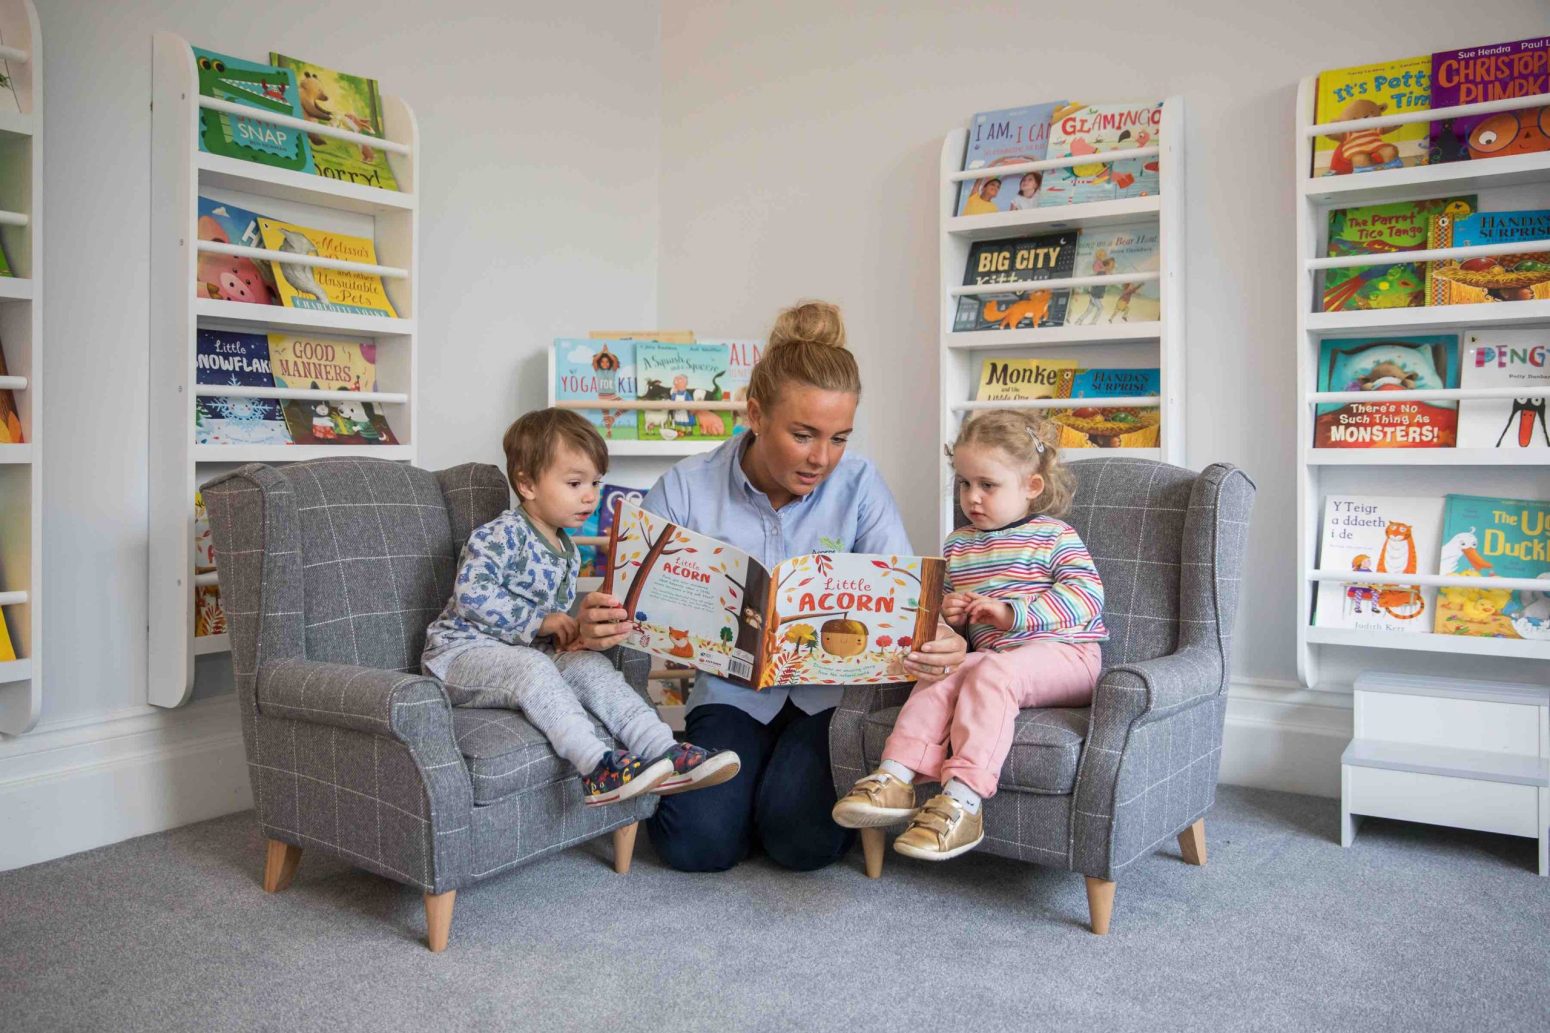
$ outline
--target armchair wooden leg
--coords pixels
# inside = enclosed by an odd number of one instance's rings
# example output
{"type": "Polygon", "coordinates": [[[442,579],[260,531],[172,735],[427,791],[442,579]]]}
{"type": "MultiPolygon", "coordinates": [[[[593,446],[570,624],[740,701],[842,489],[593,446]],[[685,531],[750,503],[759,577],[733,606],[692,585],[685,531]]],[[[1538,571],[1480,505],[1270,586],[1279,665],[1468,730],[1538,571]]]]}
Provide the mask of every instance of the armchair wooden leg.
{"type": "Polygon", "coordinates": [[[1186,863],[1199,866],[1206,865],[1207,853],[1203,817],[1178,834],[1178,841],[1183,858],[1186,863]]]}
{"type": "Polygon", "coordinates": [[[285,890],[290,884],[296,871],[303,848],[277,840],[271,839],[267,841],[266,859],[263,877],[263,887],[266,893],[275,893],[285,890]]]}
{"type": "Polygon", "coordinates": [[[621,875],[629,873],[638,827],[638,821],[616,829],[612,832],[614,855],[614,870],[621,875]]]}
{"type": "Polygon", "coordinates": [[[424,899],[427,922],[427,942],[431,952],[441,952],[447,947],[453,915],[456,891],[452,890],[439,894],[424,893],[424,899]]]}
{"type": "Polygon", "coordinates": [[[1106,935],[1109,929],[1116,886],[1114,881],[1086,877],[1086,887],[1090,911],[1091,931],[1097,935],[1106,935]]]}
{"type": "Polygon", "coordinates": [[[864,856],[866,873],[869,878],[876,879],[882,875],[885,846],[885,832],[883,828],[874,827],[859,829],[864,856]]]}

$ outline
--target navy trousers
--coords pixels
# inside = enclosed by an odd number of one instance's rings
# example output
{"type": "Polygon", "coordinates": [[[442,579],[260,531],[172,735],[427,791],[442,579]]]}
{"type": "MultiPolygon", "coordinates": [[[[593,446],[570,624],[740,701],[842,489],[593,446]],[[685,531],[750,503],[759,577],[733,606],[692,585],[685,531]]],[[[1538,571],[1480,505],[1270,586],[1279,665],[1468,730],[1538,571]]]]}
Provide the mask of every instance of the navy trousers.
{"type": "Polygon", "coordinates": [[[830,817],[836,798],[831,775],[828,734],[833,708],[809,716],[789,701],[767,726],[729,704],[708,704],[695,707],[686,718],[685,739],[699,747],[735,749],[741,760],[740,774],[720,786],[662,798],[647,827],[654,849],[668,865],[682,871],[720,871],[729,869],[748,856],[756,841],[776,863],[799,872],[821,868],[844,856],[854,841],[854,831],[838,827],[830,817]]]}

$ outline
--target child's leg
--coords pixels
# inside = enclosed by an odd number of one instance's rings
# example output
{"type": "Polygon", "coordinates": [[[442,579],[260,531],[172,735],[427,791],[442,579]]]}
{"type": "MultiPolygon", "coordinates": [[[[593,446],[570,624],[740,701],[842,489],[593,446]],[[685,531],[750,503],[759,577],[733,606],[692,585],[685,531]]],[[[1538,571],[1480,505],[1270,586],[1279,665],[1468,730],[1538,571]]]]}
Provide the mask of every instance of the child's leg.
{"type": "Polygon", "coordinates": [[[1101,665],[1100,648],[1094,643],[1073,644],[1051,640],[1032,641],[1006,653],[992,653],[964,679],[952,717],[949,735],[953,755],[941,765],[942,781],[957,779],[981,797],[993,796],[1010,747],[1017,713],[1023,707],[1069,707],[1089,705],[1101,665]]]}
{"type": "Polygon", "coordinates": [[[454,657],[443,680],[454,705],[518,709],[549,741],[555,752],[586,776],[598,767],[609,748],[597,735],[591,721],[576,694],[548,655],[530,647],[499,645],[467,649],[454,657]]]}
{"type": "Polygon", "coordinates": [[[556,654],[554,664],[582,706],[597,718],[624,747],[642,759],[648,760],[661,756],[676,743],[671,730],[660,718],[655,709],[630,686],[622,674],[604,654],[589,650],[556,654]]]}
{"type": "Polygon", "coordinates": [[[971,653],[951,675],[929,685],[917,684],[902,707],[882,752],[882,760],[896,763],[929,780],[936,780],[943,767],[951,725],[961,686],[979,664],[995,654],[971,653]]]}

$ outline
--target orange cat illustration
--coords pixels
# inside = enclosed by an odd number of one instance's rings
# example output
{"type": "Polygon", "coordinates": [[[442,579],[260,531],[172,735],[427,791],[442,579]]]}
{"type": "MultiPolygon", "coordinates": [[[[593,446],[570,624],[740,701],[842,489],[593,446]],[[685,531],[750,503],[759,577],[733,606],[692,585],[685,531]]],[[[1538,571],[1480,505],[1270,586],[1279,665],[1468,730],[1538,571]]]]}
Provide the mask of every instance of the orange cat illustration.
{"type": "MultiPolygon", "coordinates": [[[[1386,526],[1384,543],[1380,552],[1376,572],[1414,574],[1417,570],[1417,553],[1411,525],[1391,520],[1386,526]]],[[[1417,586],[1389,586],[1379,587],[1379,606],[1392,617],[1402,620],[1414,619],[1425,610],[1424,600],[1417,586]]]]}
{"type": "Polygon", "coordinates": [[[673,656],[691,658],[695,655],[693,645],[689,642],[688,631],[684,629],[669,628],[669,634],[672,646],[668,653],[673,656]]]}
{"type": "Polygon", "coordinates": [[[1016,329],[1024,319],[1029,320],[1032,326],[1037,327],[1047,315],[1052,295],[1047,291],[1038,291],[1023,300],[1012,304],[1003,310],[995,300],[986,301],[983,312],[985,319],[997,323],[1001,329],[1016,329]]]}

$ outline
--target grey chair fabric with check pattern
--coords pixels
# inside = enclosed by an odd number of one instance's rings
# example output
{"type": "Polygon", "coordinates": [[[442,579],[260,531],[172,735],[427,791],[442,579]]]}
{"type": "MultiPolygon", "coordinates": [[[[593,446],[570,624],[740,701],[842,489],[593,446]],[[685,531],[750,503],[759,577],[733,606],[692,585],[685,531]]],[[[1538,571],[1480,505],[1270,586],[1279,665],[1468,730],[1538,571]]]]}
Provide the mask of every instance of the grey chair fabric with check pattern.
{"type": "MultiPolygon", "coordinates": [[[[1255,490],[1252,480],[1233,466],[1217,463],[1199,473],[1144,459],[1102,457],[1071,464],[1079,485],[1067,520],[1085,540],[1103,580],[1109,641],[1102,645],[1104,668],[1090,708],[1024,709],[1016,720],[1013,743],[996,795],[984,802],[986,852],[1080,872],[1087,877],[1094,932],[1106,932],[1116,879],[1122,870],[1176,835],[1187,861],[1204,863],[1204,814],[1212,807],[1220,759],[1232,630],[1238,606],[1241,570],[1255,490]]],[[[875,769],[909,686],[848,687],[830,727],[831,759],[837,794],[845,794],[857,778],[875,769]]],[[[880,830],[862,836],[870,875],[881,871],[882,836],[880,830]]],[[[938,789],[922,784],[916,791],[921,803],[938,789]]]]}
{"type": "MultiPolygon", "coordinates": [[[[425,894],[432,949],[444,947],[456,889],[606,832],[615,832],[616,868],[626,870],[636,822],[654,809],[653,797],[599,808],[585,807],[578,777],[518,711],[452,708],[438,679],[419,673],[425,631],[449,597],[460,551],[473,530],[508,508],[510,491],[501,470],[487,464],[467,464],[436,473],[376,458],[329,458],[276,467],[252,464],[204,484],[223,602],[229,621],[236,688],[258,822],[269,843],[264,888],[276,891],[289,882],[302,848],[333,854],[356,866],[420,889],[425,894]]],[[[620,649],[614,658],[637,691],[644,691],[650,661],[642,654],[620,649]]]]}

